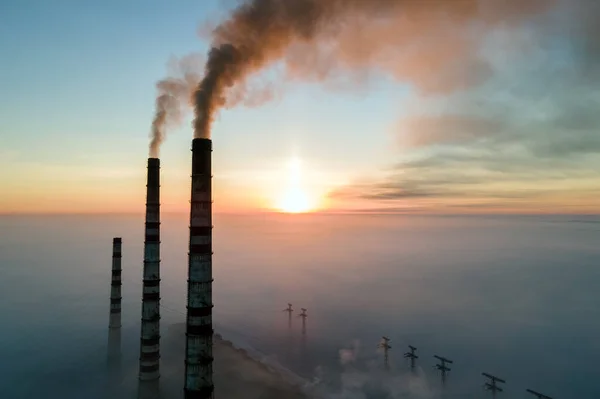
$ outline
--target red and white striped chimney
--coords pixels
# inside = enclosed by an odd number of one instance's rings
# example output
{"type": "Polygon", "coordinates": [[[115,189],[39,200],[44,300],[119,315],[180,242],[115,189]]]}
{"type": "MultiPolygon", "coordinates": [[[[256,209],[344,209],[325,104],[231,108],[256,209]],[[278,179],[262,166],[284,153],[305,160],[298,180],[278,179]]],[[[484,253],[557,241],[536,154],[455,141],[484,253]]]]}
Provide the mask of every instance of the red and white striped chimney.
{"type": "Polygon", "coordinates": [[[197,138],[192,141],[192,169],[189,252],[188,273],[188,289],[186,335],[185,379],[184,392],[184,399],[209,399],[214,398],[212,341],[213,337],[212,316],[212,216],[211,160],[212,144],[211,139],[197,138]]]}
{"type": "Polygon", "coordinates": [[[121,277],[122,239],[118,237],[113,238],[112,259],[111,285],[110,308],[109,328],[117,328],[121,327],[121,284],[122,286],[121,277]]]}
{"type": "Polygon", "coordinates": [[[139,380],[151,380],[158,379],[160,375],[159,367],[160,363],[160,192],[160,160],[156,158],[148,158],[147,191],[145,228],[144,257],[142,311],[139,374],[139,380]]]}

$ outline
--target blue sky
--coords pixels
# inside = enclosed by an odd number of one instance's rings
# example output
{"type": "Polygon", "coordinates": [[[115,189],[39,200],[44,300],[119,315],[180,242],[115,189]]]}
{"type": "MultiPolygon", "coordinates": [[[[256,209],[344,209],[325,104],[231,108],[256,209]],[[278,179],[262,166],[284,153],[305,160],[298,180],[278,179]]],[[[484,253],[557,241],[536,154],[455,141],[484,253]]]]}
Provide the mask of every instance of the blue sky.
{"type": "MultiPolygon", "coordinates": [[[[1,130],[9,148],[41,160],[56,160],[56,154],[47,148],[62,149],[61,162],[77,161],[77,151],[85,155],[86,147],[108,154],[121,153],[145,156],[147,136],[154,109],[155,82],[165,76],[167,64],[170,58],[196,52],[204,54],[208,47],[196,33],[203,16],[218,15],[224,11],[217,6],[218,1],[138,2],[88,2],[62,1],[55,4],[43,1],[24,1],[6,5],[0,40],[3,70],[0,80],[2,89],[1,130]]],[[[344,148],[352,150],[366,147],[362,135],[384,135],[386,129],[384,117],[397,110],[397,102],[404,97],[403,89],[376,82],[367,93],[352,92],[348,95],[326,92],[317,85],[291,85],[280,100],[259,110],[237,109],[223,112],[213,138],[234,158],[246,162],[249,157],[284,156],[295,148],[305,147],[319,156],[332,155],[336,158],[345,158],[344,152],[335,143],[341,139],[345,140],[344,148]],[[362,114],[358,121],[345,116],[362,114]],[[255,148],[255,155],[247,151],[248,145],[255,148]]],[[[168,138],[187,150],[192,130],[184,125],[168,138]]],[[[172,146],[167,144],[163,156],[170,157],[172,146]]]]}
{"type": "MultiPolygon", "coordinates": [[[[564,96],[574,115],[586,107],[573,105],[563,88],[573,89],[572,98],[582,98],[585,82],[578,81],[578,51],[582,51],[580,36],[567,36],[571,22],[549,32],[551,18],[541,22],[533,20],[517,28],[499,28],[488,33],[487,47],[478,49],[493,68],[485,79],[467,90],[433,95],[416,95],[422,76],[392,77],[397,69],[363,68],[370,70],[368,83],[334,90],[316,82],[296,81],[282,85],[279,98],[258,108],[240,107],[220,112],[213,133],[217,193],[227,205],[232,192],[238,190],[254,204],[272,201],[285,169],[285,162],[292,156],[300,157],[316,196],[345,185],[336,198],[365,201],[364,206],[406,206],[407,196],[425,205],[449,199],[454,205],[457,188],[478,193],[469,199],[471,205],[484,205],[498,197],[498,188],[487,190],[460,185],[448,188],[465,170],[482,168],[468,157],[451,167],[430,162],[426,169],[414,170],[414,160],[445,160],[450,153],[482,154],[482,146],[498,148],[494,156],[508,151],[506,162],[487,155],[486,162],[509,163],[516,156],[528,171],[547,167],[535,151],[542,147],[527,147],[528,153],[520,158],[518,147],[534,139],[545,124],[526,115],[545,115],[569,108],[556,99],[564,96]],[[489,121],[502,115],[498,108],[511,113],[511,124],[502,128],[512,134],[487,134],[499,126],[489,121]],[[488,118],[483,123],[456,121],[466,115],[488,118]],[[459,132],[453,136],[446,114],[451,114],[459,132]],[[422,115],[436,115],[436,121],[414,120],[422,115]],[[468,132],[474,125],[486,132],[468,132]],[[404,164],[402,175],[392,169],[404,164]],[[411,191],[418,180],[421,188],[411,191]]],[[[38,198],[52,197],[47,210],[57,210],[63,202],[83,211],[98,209],[108,202],[108,210],[131,210],[143,195],[149,130],[154,111],[155,83],[166,76],[169,59],[193,53],[205,54],[209,46],[197,34],[200,23],[219,21],[227,12],[221,1],[56,1],[8,0],[0,4],[0,139],[0,179],[5,181],[0,211],[36,211],[38,198]],[[106,193],[117,189],[123,198],[109,198],[106,193]]],[[[190,117],[183,126],[171,131],[162,149],[164,201],[168,209],[178,209],[187,192],[191,136],[190,117]]],[[[586,144],[596,129],[573,132],[567,130],[552,132],[540,141],[561,144],[546,151],[586,144]]],[[[595,151],[586,152],[578,162],[556,166],[551,170],[579,176],[597,164],[595,151]]],[[[559,192],[572,189],[551,177],[544,189],[559,192]]],[[[515,188],[526,183],[514,171],[508,184],[515,188]]],[[[448,65],[426,65],[432,71],[450,69],[448,65]]],[[[395,42],[380,51],[393,52],[395,42]]],[[[589,183],[575,187],[589,191],[589,183]]],[[[586,182],[599,176],[587,173],[586,182]]],[[[555,155],[554,164],[565,157],[555,155]]]]}
{"type": "MultiPolygon", "coordinates": [[[[199,24],[220,17],[226,10],[215,1],[107,1],[103,2],[75,1],[3,1],[0,40],[2,72],[0,76],[0,131],[5,174],[18,175],[24,164],[39,163],[77,169],[113,168],[117,170],[137,168],[143,175],[150,123],[154,112],[155,82],[165,76],[168,61],[173,57],[197,52],[204,55],[208,47],[197,34],[199,24]]],[[[382,164],[389,127],[399,103],[406,95],[406,89],[388,84],[381,79],[369,87],[369,92],[330,93],[315,85],[288,85],[281,99],[258,109],[240,109],[223,111],[214,133],[217,169],[224,174],[252,168],[283,168],[285,160],[293,154],[307,159],[318,158],[332,170],[361,170],[367,172],[378,169],[376,159],[382,164]]],[[[163,168],[170,164],[178,167],[173,172],[187,175],[191,128],[187,124],[170,133],[162,152],[163,168]]]]}

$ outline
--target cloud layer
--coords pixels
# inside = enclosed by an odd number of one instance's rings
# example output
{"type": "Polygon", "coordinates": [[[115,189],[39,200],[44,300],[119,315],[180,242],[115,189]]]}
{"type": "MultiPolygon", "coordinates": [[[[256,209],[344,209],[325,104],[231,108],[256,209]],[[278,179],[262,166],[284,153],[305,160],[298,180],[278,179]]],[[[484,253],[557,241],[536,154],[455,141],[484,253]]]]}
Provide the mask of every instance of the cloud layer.
{"type": "Polygon", "coordinates": [[[563,0],[545,13],[534,16],[522,24],[499,25],[480,38],[477,52],[488,69],[465,90],[440,93],[421,92],[415,99],[410,109],[398,123],[395,133],[399,148],[399,160],[381,181],[369,181],[336,190],[331,196],[340,199],[357,198],[371,200],[374,206],[413,206],[418,203],[426,208],[534,211],[600,211],[594,203],[600,191],[600,93],[600,27],[595,21],[600,20],[600,4],[585,0],[563,0]]]}

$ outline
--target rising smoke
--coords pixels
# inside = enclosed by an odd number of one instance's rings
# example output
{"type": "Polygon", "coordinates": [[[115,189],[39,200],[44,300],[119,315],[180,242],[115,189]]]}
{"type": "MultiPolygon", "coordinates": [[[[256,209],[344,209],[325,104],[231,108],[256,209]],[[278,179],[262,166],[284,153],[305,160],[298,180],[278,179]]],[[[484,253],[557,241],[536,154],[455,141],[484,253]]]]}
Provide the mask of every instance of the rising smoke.
{"type": "Polygon", "coordinates": [[[149,156],[156,159],[159,155],[159,148],[165,138],[167,127],[181,123],[184,115],[184,111],[191,103],[191,95],[200,80],[199,70],[202,63],[202,59],[196,55],[190,55],[179,60],[173,61],[172,72],[169,77],[156,83],[158,93],[155,106],[155,114],[151,128],[151,139],[149,147],[149,156]]]}
{"type": "Polygon", "coordinates": [[[234,9],[230,17],[212,31],[212,47],[209,52],[203,78],[194,92],[195,119],[194,124],[194,137],[209,139],[213,120],[218,110],[226,106],[229,89],[245,84],[248,78],[280,61],[284,61],[288,78],[326,80],[339,72],[344,73],[367,69],[382,69],[397,78],[412,83],[419,89],[432,92],[454,90],[479,82],[489,74],[489,67],[477,54],[478,44],[473,33],[480,29],[488,29],[500,23],[511,23],[538,12],[548,6],[552,0],[343,0],[247,0],[234,9]]]}

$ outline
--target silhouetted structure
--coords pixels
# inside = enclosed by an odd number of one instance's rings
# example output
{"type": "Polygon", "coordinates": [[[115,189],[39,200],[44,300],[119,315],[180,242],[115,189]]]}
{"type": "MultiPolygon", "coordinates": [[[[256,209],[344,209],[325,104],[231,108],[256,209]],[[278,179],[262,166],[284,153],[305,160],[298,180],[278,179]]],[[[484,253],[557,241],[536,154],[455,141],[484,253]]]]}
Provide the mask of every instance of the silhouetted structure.
{"type": "Polygon", "coordinates": [[[410,359],[410,364],[411,370],[413,370],[414,372],[415,366],[415,362],[418,357],[415,353],[415,352],[417,349],[416,347],[409,345],[410,352],[408,352],[404,353],[404,357],[410,359]]]}
{"type": "Polygon", "coordinates": [[[385,369],[389,369],[389,350],[393,348],[392,347],[389,343],[390,342],[390,338],[383,336],[382,341],[378,344],[378,348],[382,348],[384,352],[384,365],[385,369]]]}
{"type": "Polygon", "coordinates": [[[442,372],[441,373],[442,384],[444,384],[446,381],[447,372],[451,371],[451,369],[445,365],[448,363],[449,364],[453,364],[453,361],[449,359],[436,355],[434,355],[434,358],[438,359],[440,362],[440,364],[436,364],[434,367],[442,372]]]}
{"type": "Polygon", "coordinates": [[[192,163],[189,254],[188,269],[188,284],[186,338],[185,372],[184,395],[185,399],[208,399],[214,397],[213,372],[213,359],[212,342],[213,338],[212,313],[212,188],[211,162],[212,140],[203,138],[195,138],[192,142],[192,163]]]}
{"type": "Polygon", "coordinates": [[[308,316],[306,312],[307,312],[307,309],[303,308],[301,308],[301,312],[299,316],[297,316],[302,318],[302,335],[305,336],[306,334],[306,320],[308,316]]]}
{"type": "Polygon", "coordinates": [[[292,315],[293,311],[292,304],[288,303],[288,307],[282,311],[287,312],[288,312],[288,327],[291,328],[292,320],[292,315]]]}
{"type": "Polygon", "coordinates": [[[548,396],[535,391],[530,389],[526,389],[526,393],[527,392],[535,396],[539,399],[552,399],[552,398],[548,396]]]}
{"type": "Polygon", "coordinates": [[[142,307],[139,376],[140,380],[151,380],[159,378],[160,374],[159,366],[160,362],[160,160],[156,158],[149,158],[148,162],[145,228],[142,307]]]}
{"type": "Polygon", "coordinates": [[[498,387],[497,383],[506,383],[506,381],[490,374],[486,373],[482,373],[483,376],[490,379],[492,381],[484,383],[484,386],[486,390],[490,390],[492,393],[493,397],[496,397],[496,393],[499,392],[503,392],[503,388],[498,387]]]}
{"type": "Polygon", "coordinates": [[[112,255],[111,286],[110,306],[109,327],[112,329],[121,327],[121,289],[122,283],[121,278],[122,268],[121,270],[122,247],[122,239],[118,237],[113,238],[112,255]]]}

